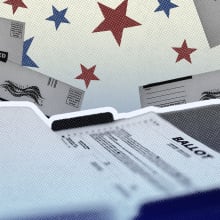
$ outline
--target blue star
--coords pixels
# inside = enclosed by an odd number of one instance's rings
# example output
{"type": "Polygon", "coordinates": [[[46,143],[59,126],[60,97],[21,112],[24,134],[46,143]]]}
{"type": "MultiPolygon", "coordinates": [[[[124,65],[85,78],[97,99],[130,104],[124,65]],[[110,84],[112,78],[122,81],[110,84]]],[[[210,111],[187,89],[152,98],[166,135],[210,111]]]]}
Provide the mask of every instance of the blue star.
{"type": "Polygon", "coordinates": [[[68,8],[67,8],[63,10],[59,11],[53,6],[52,5],[53,11],[53,15],[47,18],[46,20],[50,21],[54,21],[55,23],[56,30],[58,29],[61,23],[70,23],[65,17],[65,15],[67,11],[68,8]]]}
{"type": "Polygon", "coordinates": [[[34,38],[35,37],[33,37],[29,39],[24,42],[23,49],[22,65],[22,66],[26,66],[31,67],[39,68],[39,67],[27,54],[30,47],[34,38]]]}
{"type": "Polygon", "coordinates": [[[178,5],[172,3],[171,0],[158,0],[158,1],[160,5],[155,11],[155,12],[164,11],[168,18],[169,18],[171,8],[172,9],[178,7],[178,5]]]}

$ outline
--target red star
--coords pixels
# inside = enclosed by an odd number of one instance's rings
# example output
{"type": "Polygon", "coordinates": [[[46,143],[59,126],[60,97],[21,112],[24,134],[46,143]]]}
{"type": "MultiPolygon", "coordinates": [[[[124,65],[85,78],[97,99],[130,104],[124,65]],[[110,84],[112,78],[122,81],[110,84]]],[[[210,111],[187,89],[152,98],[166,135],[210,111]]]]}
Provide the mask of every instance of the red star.
{"type": "Polygon", "coordinates": [[[97,66],[94,66],[89,69],[88,69],[83,65],[81,64],[82,73],[74,79],[80,79],[85,81],[86,87],[87,89],[89,85],[91,80],[99,80],[99,78],[96,78],[98,77],[94,75],[94,74],[96,67],[97,66]]]}
{"type": "Polygon", "coordinates": [[[192,48],[188,48],[186,40],[185,39],[182,45],[183,46],[179,48],[173,47],[173,48],[178,54],[178,56],[176,62],[178,62],[183,59],[187,60],[190,64],[191,62],[192,64],[190,55],[198,49],[192,48]]]}
{"type": "Polygon", "coordinates": [[[93,32],[111,31],[115,38],[119,46],[120,46],[122,37],[123,35],[123,30],[126,28],[137,26],[141,25],[141,24],[137,22],[126,16],[127,7],[128,3],[128,0],[125,0],[115,9],[110,8],[100,3],[98,3],[103,15],[105,18],[105,19],[93,32]]]}
{"type": "Polygon", "coordinates": [[[12,5],[13,13],[14,14],[19,7],[26,8],[28,7],[22,2],[24,1],[21,0],[8,0],[3,3],[7,4],[12,5]]]}

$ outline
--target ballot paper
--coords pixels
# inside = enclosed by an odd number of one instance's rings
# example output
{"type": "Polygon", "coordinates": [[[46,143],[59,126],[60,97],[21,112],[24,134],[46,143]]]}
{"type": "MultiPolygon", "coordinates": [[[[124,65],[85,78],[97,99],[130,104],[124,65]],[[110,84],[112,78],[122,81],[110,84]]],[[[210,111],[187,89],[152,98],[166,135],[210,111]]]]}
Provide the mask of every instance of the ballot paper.
{"type": "Polygon", "coordinates": [[[210,47],[214,47],[220,45],[220,18],[220,1],[218,0],[194,0],[195,5],[197,10],[204,29],[204,31],[207,37],[210,47]]]}
{"type": "Polygon", "coordinates": [[[200,190],[220,183],[216,169],[220,166],[219,158],[219,154],[206,146],[193,139],[164,120],[153,112],[128,119],[121,120],[103,125],[93,126],[74,129],[61,130],[56,132],[72,154],[80,156],[84,155],[88,157],[88,164],[103,175],[109,173],[106,177],[116,191],[123,196],[127,201],[131,216],[140,208],[141,204],[163,198],[167,198],[200,190]],[[110,177],[110,173],[115,175],[110,177]]]}
{"type": "Polygon", "coordinates": [[[1,148],[0,163],[1,182],[0,187],[0,219],[38,219],[47,216],[57,216],[68,213],[92,210],[97,212],[101,210],[111,210],[110,219],[131,219],[138,214],[138,210],[143,203],[190,193],[213,188],[220,186],[220,177],[218,171],[220,167],[220,155],[216,152],[185,134],[157,115],[151,112],[128,119],[121,120],[106,124],[66,130],[55,133],[49,128],[49,121],[35,106],[9,103],[1,103],[0,112],[0,144],[1,148]]]}
{"type": "Polygon", "coordinates": [[[3,18],[0,18],[0,33],[1,31],[0,38],[0,62],[5,62],[10,61],[21,65],[22,61],[23,49],[24,36],[25,28],[25,23],[18,21],[11,20],[3,18]]]}
{"type": "Polygon", "coordinates": [[[150,84],[143,86],[139,87],[140,99],[142,107],[151,106],[158,106],[162,107],[181,104],[204,100],[215,99],[220,98],[220,86],[219,82],[220,78],[220,70],[215,71],[197,75],[180,78],[175,79],[167,81],[150,84]]]}
{"type": "Polygon", "coordinates": [[[47,116],[80,110],[82,103],[84,95],[84,91],[59,81],[34,71],[10,62],[6,63],[0,63],[0,99],[4,101],[29,101],[35,103],[47,116]]]}

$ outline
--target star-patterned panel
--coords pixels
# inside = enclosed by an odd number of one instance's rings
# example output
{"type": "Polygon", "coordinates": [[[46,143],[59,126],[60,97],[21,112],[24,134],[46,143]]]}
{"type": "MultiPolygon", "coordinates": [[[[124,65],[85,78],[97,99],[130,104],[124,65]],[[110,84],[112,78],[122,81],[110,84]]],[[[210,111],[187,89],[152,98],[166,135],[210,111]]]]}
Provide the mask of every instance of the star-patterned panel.
{"type": "Polygon", "coordinates": [[[119,112],[132,110],[140,108],[140,104],[138,87],[142,85],[203,72],[220,69],[220,63],[218,59],[220,51],[220,47],[210,48],[205,35],[195,7],[193,1],[177,0],[116,0],[82,1],[76,0],[52,1],[12,0],[5,0],[1,2],[0,12],[2,17],[26,22],[26,27],[23,60],[23,65],[70,84],[86,91],[84,102],[82,108],[87,109],[96,107],[111,106],[116,108],[119,112]]]}

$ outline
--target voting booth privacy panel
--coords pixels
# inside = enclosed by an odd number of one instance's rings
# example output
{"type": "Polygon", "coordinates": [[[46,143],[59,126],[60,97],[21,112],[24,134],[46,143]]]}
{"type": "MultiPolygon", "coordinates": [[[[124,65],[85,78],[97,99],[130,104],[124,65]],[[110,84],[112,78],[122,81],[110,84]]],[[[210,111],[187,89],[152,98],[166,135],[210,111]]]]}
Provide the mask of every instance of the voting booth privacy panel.
{"type": "MultiPolygon", "coordinates": [[[[0,13],[2,17],[18,21],[9,26],[9,31],[3,27],[1,38],[5,37],[19,41],[24,40],[24,52],[20,55],[21,46],[8,51],[8,61],[14,61],[27,67],[68,84],[74,87],[68,93],[60,88],[60,92],[65,92],[65,97],[57,97],[57,99],[65,99],[66,107],[62,109],[68,111],[68,105],[73,106],[73,110],[109,106],[116,108],[120,112],[125,112],[140,108],[142,104],[140,100],[139,87],[153,83],[187,76],[191,76],[220,69],[220,64],[217,58],[220,52],[219,43],[219,21],[218,17],[220,5],[219,1],[193,0],[188,1],[178,0],[165,0],[161,1],[139,0],[135,1],[127,0],[74,1],[70,0],[62,1],[9,1],[1,2],[0,13]],[[15,61],[15,54],[20,54],[17,58],[15,61]]],[[[12,87],[16,83],[20,86],[27,87],[26,83],[14,80],[12,87]]],[[[48,78],[48,84],[54,87],[57,81],[48,78]]],[[[33,86],[35,83],[29,81],[28,86],[33,86]]],[[[49,111],[55,114],[63,113],[49,111]]],[[[6,52],[3,46],[1,51],[6,52]]],[[[2,59],[6,58],[3,53],[2,59]]]]}

